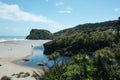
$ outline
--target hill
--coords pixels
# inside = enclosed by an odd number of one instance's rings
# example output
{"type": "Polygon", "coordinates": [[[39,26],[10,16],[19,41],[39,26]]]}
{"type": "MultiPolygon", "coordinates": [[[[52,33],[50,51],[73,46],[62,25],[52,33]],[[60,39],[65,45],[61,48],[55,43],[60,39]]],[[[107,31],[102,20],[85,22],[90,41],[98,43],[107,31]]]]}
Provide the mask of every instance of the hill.
{"type": "Polygon", "coordinates": [[[114,20],[112,21],[108,21],[97,23],[88,23],[80,25],[75,26],[75,27],[62,30],[58,32],[54,33],[54,37],[57,38],[62,38],[68,36],[72,34],[75,34],[85,30],[100,30],[111,29],[109,28],[115,29],[116,25],[118,24],[118,20],[114,20]]]}
{"type": "Polygon", "coordinates": [[[29,32],[31,33],[25,38],[28,39],[32,39],[36,40],[41,39],[45,40],[48,39],[53,39],[53,35],[50,31],[41,29],[33,29],[29,32]]]}
{"type": "Polygon", "coordinates": [[[42,80],[46,80],[49,79],[54,80],[58,79],[59,80],[120,80],[120,17],[118,22],[117,20],[114,21],[109,21],[105,22],[79,25],[75,27],[63,30],[56,33],[54,33],[54,38],[53,40],[49,42],[44,44],[45,49],[44,53],[47,54],[49,59],[54,61],[54,65],[52,67],[48,67],[48,69],[43,76],[38,76],[40,75],[36,74],[38,79],[42,80]],[[68,59],[64,59],[60,65],[59,63],[61,62],[56,59],[61,55],[71,56],[70,59],[71,59],[68,63],[68,59]]]}
{"type": "Polygon", "coordinates": [[[55,52],[58,52],[63,55],[71,55],[69,56],[83,52],[90,53],[94,52],[99,49],[101,49],[105,47],[111,47],[115,46],[119,43],[120,39],[120,35],[118,34],[120,29],[119,28],[120,25],[118,20],[113,20],[115,21],[109,21],[98,23],[91,23],[87,24],[79,25],[75,27],[63,30],[56,33],[54,33],[54,40],[50,42],[44,44],[45,49],[44,53],[47,54],[51,54],[55,52]]]}

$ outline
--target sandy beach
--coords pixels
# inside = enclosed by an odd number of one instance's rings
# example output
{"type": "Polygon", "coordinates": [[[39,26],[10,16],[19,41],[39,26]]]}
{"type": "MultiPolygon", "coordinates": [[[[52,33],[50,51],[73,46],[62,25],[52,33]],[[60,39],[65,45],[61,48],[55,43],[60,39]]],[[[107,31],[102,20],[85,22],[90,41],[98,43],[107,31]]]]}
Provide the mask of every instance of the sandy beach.
{"type": "MultiPolygon", "coordinates": [[[[27,73],[25,72],[27,72],[31,74],[34,72],[32,71],[37,71],[37,69],[29,67],[23,66],[18,64],[12,63],[14,62],[22,59],[26,57],[27,56],[31,55],[32,53],[33,47],[41,45],[46,42],[48,42],[48,40],[22,40],[20,41],[12,41],[0,42],[0,65],[1,63],[0,70],[0,79],[2,76],[6,76],[4,75],[11,77],[12,80],[35,80],[34,78],[30,76],[25,78],[17,78],[14,76],[11,75],[16,74],[17,74],[21,72],[27,73]]],[[[41,71],[42,73],[42,70],[38,70],[41,71]]]]}

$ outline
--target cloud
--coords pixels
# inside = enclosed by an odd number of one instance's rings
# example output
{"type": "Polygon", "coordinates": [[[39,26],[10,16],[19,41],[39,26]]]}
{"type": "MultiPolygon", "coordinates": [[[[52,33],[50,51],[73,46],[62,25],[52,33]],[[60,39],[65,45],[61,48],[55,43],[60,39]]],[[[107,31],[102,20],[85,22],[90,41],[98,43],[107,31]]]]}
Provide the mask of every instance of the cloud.
{"type": "Polygon", "coordinates": [[[63,10],[58,11],[58,13],[66,14],[64,13],[68,14],[71,13],[73,9],[71,7],[67,7],[63,10]]]}
{"type": "Polygon", "coordinates": [[[64,5],[64,2],[58,2],[57,1],[56,6],[60,6],[64,5]]]}
{"type": "Polygon", "coordinates": [[[18,5],[13,4],[15,5],[10,5],[3,3],[0,2],[0,18],[5,19],[11,20],[15,20],[16,22],[16,20],[25,21],[37,22],[50,23],[54,21],[50,20],[43,16],[39,16],[32,14],[29,13],[21,10],[18,5]]]}
{"type": "Polygon", "coordinates": [[[0,19],[3,19],[15,21],[19,21],[32,22],[38,22],[47,24],[53,26],[51,27],[59,28],[63,27],[58,23],[57,22],[47,18],[48,17],[32,14],[28,12],[26,12],[22,10],[21,10],[19,6],[15,4],[10,5],[2,2],[0,2],[0,19]]]}
{"type": "Polygon", "coordinates": [[[115,8],[114,10],[115,12],[119,12],[120,9],[119,8],[115,8]]]}

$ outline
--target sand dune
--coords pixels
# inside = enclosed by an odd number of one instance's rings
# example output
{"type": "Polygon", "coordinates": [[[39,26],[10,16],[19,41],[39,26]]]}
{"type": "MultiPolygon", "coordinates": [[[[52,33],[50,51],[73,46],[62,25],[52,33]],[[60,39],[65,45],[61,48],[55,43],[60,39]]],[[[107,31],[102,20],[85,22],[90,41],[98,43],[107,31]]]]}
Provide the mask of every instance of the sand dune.
{"type": "MultiPolygon", "coordinates": [[[[0,64],[3,66],[0,66],[0,78],[5,75],[10,76],[11,76],[12,80],[34,80],[34,78],[30,76],[31,77],[23,78],[16,78],[13,76],[10,75],[15,74],[16,74],[20,72],[27,72],[32,73],[32,71],[34,71],[38,70],[30,67],[23,66],[13,63],[14,62],[18,60],[23,59],[23,58],[32,54],[33,47],[36,46],[42,45],[44,43],[49,41],[47,40],[23,40],[21,41],[12,41],[0,42],[0,64]]],[[[40,70],[41,72],[43,71],[41,70],[40,70]]]]}

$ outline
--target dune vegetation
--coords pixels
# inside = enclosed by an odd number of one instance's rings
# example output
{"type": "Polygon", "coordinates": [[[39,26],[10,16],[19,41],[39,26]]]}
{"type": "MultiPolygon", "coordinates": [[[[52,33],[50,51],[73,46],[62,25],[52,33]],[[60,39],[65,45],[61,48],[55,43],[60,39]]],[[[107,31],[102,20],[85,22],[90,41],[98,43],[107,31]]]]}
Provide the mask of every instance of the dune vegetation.
{"type": "Polygon", "coordinates": [[[64,63],[60,65],[57,64],[51,67],[47,70],[43,76],[37,76],[38,78],[38,80],[120,80],[120,30],[120,21],[118,20],[115,21],[111,21],[100,23],[91,24],[87,24],[83,25],[84,27],[79,26],[72,28],[60,31],[60,32],[53,34],[57,36],[54,36],[54,40],[44,44],[45,48],[45,52],[43,53],[53,57],[49,57],[55,61],[58,56],[58,54],[61,55],[69,56],[73,59],[65,65],[64,63]]]}

